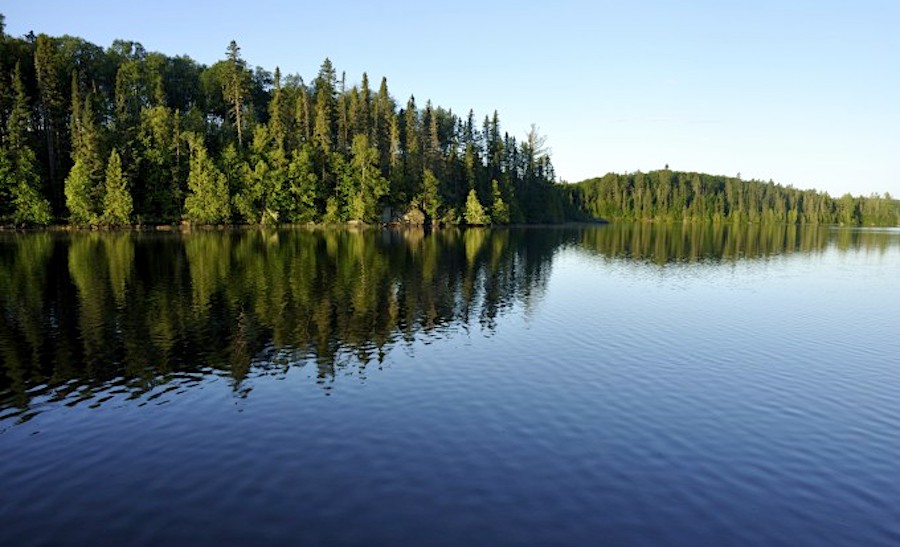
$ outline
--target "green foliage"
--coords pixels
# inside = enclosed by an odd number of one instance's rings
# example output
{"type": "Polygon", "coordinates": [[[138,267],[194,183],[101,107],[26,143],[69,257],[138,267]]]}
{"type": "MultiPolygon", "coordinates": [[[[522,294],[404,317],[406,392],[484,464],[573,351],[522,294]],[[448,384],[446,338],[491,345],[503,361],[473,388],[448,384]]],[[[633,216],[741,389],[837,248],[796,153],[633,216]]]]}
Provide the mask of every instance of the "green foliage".
{"type": "Polygon", "coordinates": [[[0,154],[3,158],[0,168],[0,194],[9,199],[12,205],[11,212],[13,221],[17,224],[48,224],[51,220],[50,202],[40,194],[40,178],[37,171],[37,164],[34,152],[27,144],[27,135],[30,114],[27,96],[21,73],[20,64],[16,63],[12,81],[12,86],[15,94],[12,107],[7,120],[5,144],[0,149],[0,154]]]}
{"type": "Polygon", "coordinates": [[[442,206],[442,199],[440,193],[440,182],[431,169],[426,169],[423,178],[423,189],[421,201],[423,209],[429,220],[433,223],[438,223],[440,220],[440,214],[442,206]]]}
{"type": "Polygon", "coordinates": [[[648,173],[636,173],[620,175],[610,173],[601,178],[587,180],[571,186],[569,192],[570,202],[587,216],[609,220],[651,220],[671,222],[716,222],[746,223],[773,222],[796,224],[897,225],[899,208],[892,200],[876,195],[856,198],[847,195],[836,201],[826,193],[781,186],[772,182],[744,181],[739,178],[662,170],[648,173]]]}
{"type": "Polygon", "coordinates": [[[9,54],[0,83],[0,112],[21,128],[23,148],[32,151],[30,164],[26,153],[13,156],[8,139],[0,193],[0,217],[12,220],[14,202],[25,208],[19,218],[44,219],[41,197],[76,224],[112,223],[104,209],[106,160],[115,147],[133,204],[129,217],[140,223],[175,222],[184,216],[194,222],[227,222],[233,220],[248,223],[378,221],[386,210],[398,221],[401,214],[421,212],[423,222],[454,224],[466,218],[468,190],[475,189],[477,201],[496,222],[549,222],[563,219],[574,211],[570,194],[557,184],[543,137],[534,129],[520,141],[503,132],[497,111],[476,127],[474,112],[463,118],[426,100],[420,110],[413,96],[400,106],[389,93],[385,77],[374,94],[366,73],[356,85],[338,72],[327,58],[307,85],[301,75],[250,69],[235,41],[228,45],[221,60],[205,67],[185,56],[173,57],[145,50],[139,43],[118,39],[107,50],[71,36],[56,38],[40,35],[33,42],[4,36],[5,53],[9,54]],[[11,66],[20,60],[25,90],[31,90],[35,100],[13,109],[11,66]],[[197,196],[214,195],[212,204],[197,196]],[[227,190],[217,190],[222,175],[227,190]],[[30,189],[17,190],[22,179],[30,189]],[[17,170],[33,174],[20,177],[17,170]]]}
{"type": "Polygon", "coordinates": [[[66,205],[69,211],[71,222],[78,224],[96,224],[100,220],[103,187],[104,167],[100,143],[101,139],[93,108],[93,97],[90,93],[82,100],[78,92],[78,80],[73,78],[72,87],[72,115],[70,121],[72,140],[71,156],[74,164],[65,181],[64,190],[66,205]]]}
{"type": "Polygon", "coordinates": [[[110,226],[120,226],[129,224],[133,208],[132,198],[128,188],[127,180],[122,171],[121,159],[116,149],[113,149],[109,158],[106,171],[104,196],[103,201],[103,213],[100,220],[102,224],[110,226]]]}
{"type": "Polygon", "coordinates": [[[509,224],[510,220],[510,215],[509,208],[502,198],[498,182],[494,179],[492,182],[492,188],[493,202],[491,210],[491,216],[495,223],[500,224],[509,224]]]}
{"type": "Polygon", "coordinates": [[[225,222],[229,219],[231,213],[227,182],[226,178],[208,156],[206,147],[201,136],[189,133],[188,138],[190,149],[190,168],[188,178],[188,184],[189,192],[185,200],[185,217],[191,222],[197,224],[213,224],[225,222]]]}
{"type": "Polygon", "coordinates": [[[38,175],[31,170],[18,173],[19,179],[13,199],[14,209],[14,214],[13,218],[16,224],[25,224],[46,225],[51,222],[52,216],[49,203],[35,188],[39,181],[38,175]]]}
{"type": "Polygon", "coordinates": [[[141,120],[137,140],[137,146],[140,157],[141,168],[134,176],[133,196],[135,203],[135,213],[143,219],[153,221],[173,221],[180,218],[181,206],[184,200],[187,159],[189,155],[180,132],[181,119],[178,113],[164,106],[155,106],[141,110],[141,120]]]}
{"type": "Polygon", "coordinates": [[[92,174],[83,158],[76,158],[75,162],[66,179],[65,188],[66,204],[70,212],[70,221],[76,224],[95,224],[98,217],[94,210],[93,189],[94,184],[92,174]]]}
{"type": "Polygon", "coordinates": [[[491,223],[491,218],[486,212],[478,199],[477,194],[474,189],[469,191],[466,202],[464,217],[467,224],[476,226],[487,225],[491,223]]]}
{"type": "Polygon", "coordinates": [[[341,175],[339,192],[344,201],[346,209],[346,217],[350,220],[369,222],[376,221],[380,213],[379,202],[388,193],[389,183],[381,174],[379,166],[377,149],[369,144],[369,138],[363,134],[357,134],[353,139],[351,150],[351,160],[341,175]]]}
{"type": "Polygon", "coordinates": [[[305,144],[294,153],[288,168],[288,193],[284,208],[288,222],[312,222],[318,218],[318,204],[321,200],[322,194],[318,178],[315,172],[314,157],[314,152],[311,145],[305,144]]]}

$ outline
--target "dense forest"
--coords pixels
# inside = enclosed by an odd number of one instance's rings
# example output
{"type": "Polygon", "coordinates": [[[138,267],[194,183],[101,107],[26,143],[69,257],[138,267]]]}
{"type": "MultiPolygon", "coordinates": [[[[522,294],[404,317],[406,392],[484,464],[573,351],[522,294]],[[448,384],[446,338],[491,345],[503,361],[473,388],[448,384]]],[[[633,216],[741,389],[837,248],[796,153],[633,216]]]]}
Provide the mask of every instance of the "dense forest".
{"type": "Polygon", "coordinates": [[[672,171],[665,169],[647,173],[611,174],[577,183],[569,188],[571,202],[587,216],[616,221],[655,220],[661,221],[766,222],[797,224],[828,224],[890,226],[900,225],[900,201],[894,200],[889,194],[855,197],[847,194],[836,200],[825,193],[754,180],[744,181],[737,177],[730,177],[672,171]]]}
{"type": "Polygon", "coordinates": [[[75,36],[28,35],[19,38],[6,35],[0,18],[0,222],[26,226],[65,222],[82,225],[115,225],[187,222],[202,224],[237,223],[371,222],[401,220],[418,223],[464,224],[503,224],[513,222],[559,222],[566,216],[565,192],[558,183],[542,137],[534,128],[520,141],[502,131],[497,111],[477,122],[474,111],[462,116],[427,101],[421,108],[413,96],[400,106],[390,93],[385,77],[374,90],[366,73],[352,86],[326,58],[312,80],[248,66],[235,42],[229,43],[221,61],[206,67],[185,56],[170,56],[145,50],[138,42],[116,40],[107,50],[75,36]]]}
{"type": "Polygon", "coordinates": [[[350,221],[456,225],[560,222],[564,220],[762,222],[801,224],[900,225],[900,203],[886,196],[831,198],[828,194],[758,181],[664,170],[647,173],[612,174],[571,185],[558,184],[543,138],[533,126],[521,142],[502,130],[496,110],[479,123],[471,109],[464,117],[427,101],[421,109],[413,95],[402,105],[391,96],[385,77],[375,91],[365,73],[351,86],[327,58],[311,80],[248,66],[234,40],[226,48],[223,59],[207,67],[187,57],[148,52],[137,42],[118,40],[106,49],[73,36],[7,36],[0,14],[0,224],[21,226],[60,223],[100,226],[189,222],[195,224],[271,224],[350,221]]]}

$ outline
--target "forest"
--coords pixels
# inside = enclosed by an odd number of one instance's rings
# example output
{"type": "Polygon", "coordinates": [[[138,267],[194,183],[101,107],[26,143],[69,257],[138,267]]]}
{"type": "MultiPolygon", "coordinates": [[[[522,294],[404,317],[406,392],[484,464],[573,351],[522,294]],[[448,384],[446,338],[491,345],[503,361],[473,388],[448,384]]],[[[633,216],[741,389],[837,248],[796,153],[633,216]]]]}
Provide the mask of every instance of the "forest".
{"type": "Polygon", "coordinates": [[[65,223],[82,226],[116,226],[170,224],[278,224],[351,222],[474,225],[562,222],[566,220],[760,222],[800,224],[900,225],[900,203],[889,195],[831,198],[828,194],[765,182],[668,170],[607,175],[575,184],[558,183],[545,141],[534,125],[521,140],[502,130],[497,110],[478,121],[472,109],[462,116],[427,101],[421,108],[413,95],[403,105],[390,94],[386,77],[374,88],[365,72],[353,85],[326,57],[313,78],[250,67],[234,40],[223,51],[223,59],[207,67],[188,57],[146,51],[140,43],[118,39],[106,49],[74,36],[8,36],[0,14],[0,226],[30,226],[65,223]]]}
{"type": "Polygon", "coordinates": [[[556,178],[543,138],[535,127],[520,141],[502,130],[497,111],[477,122],[473,110],[462,116],[427,101],[421,107],[413,96],[400,105],[389,92],[386,77],[374,90],[366,73],[353,85],[326,58],[313,79],[249,66],[234,40],[223,49],[224,58],[208,67],[186,57],[146,51],[140,43],[118,40],[106,49],[74,36],[7,36],[0,18],[0,222],[19,226],[58,223],[99,226],[188,222],[195,224],[266,224],[361,221],[475,225],[563,221],[567,215],[566,195],[556,178]]]}
{"type": "Polygon", "coordinates": [[[698,173],[680,172],[664,169],[645,173],[611,174],[573,184],[569,189],[569,201],[586,216],[612,221],[719,222],[810,224],[838,224],[850,226],[900,226],[900,203],[888,194],[857,197],[847,194],[835,200],[826,193],[783,186],[770,181],[766,182],[698,173]]]}

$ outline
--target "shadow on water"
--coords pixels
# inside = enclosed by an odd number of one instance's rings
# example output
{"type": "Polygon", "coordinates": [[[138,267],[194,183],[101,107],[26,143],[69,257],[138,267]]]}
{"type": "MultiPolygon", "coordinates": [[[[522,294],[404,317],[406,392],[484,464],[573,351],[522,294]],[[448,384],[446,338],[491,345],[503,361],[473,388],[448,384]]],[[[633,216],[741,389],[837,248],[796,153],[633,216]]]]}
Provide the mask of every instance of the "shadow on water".
{"type": "Polygon", "coordinates": [[[843,252],[858,249],[883,251],[898,242],[900,231],[763,226],[630,224],[560,228],[437,230],[321,229],[210,231],[187,233],[58,233],[0,234],[0,365],[0,418],[28,419],[34,413],[33,400],[99,404],[116,393],[135,398],[185,388],[211,375],[227,377],[238,394],[248,394],[247,376],[281,374],[296,366],[315,367],[315,378],[327,391],[342,371],[364,378],[368,367],[381,365],[390,349],[403,344],[413,352],[416,343],[477,329],[491,335],[501,314],[534,308],[546,287],[555,253],[561,248],[574,245],[609,258],[665,263],[748,259],[795,253],[818,253],[832,246],[843,252]]]}

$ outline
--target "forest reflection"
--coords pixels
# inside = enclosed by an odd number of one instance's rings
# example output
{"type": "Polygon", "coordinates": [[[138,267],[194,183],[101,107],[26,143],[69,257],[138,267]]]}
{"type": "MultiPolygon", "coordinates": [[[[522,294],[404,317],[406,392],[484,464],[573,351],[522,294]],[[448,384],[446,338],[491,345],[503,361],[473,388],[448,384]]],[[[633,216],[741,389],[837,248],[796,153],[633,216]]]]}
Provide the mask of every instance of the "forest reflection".
{"type": "Polygon", "coordinates": [[[0,339],[0,405],[4,408],[25,408],[35,393],[61,398],[113,383],[137,395],[192,373],[228,375],[240,391],[241,382],[254,370],[285,370],[294,365],[312,365],[323,384],[343,367],[354,367],[358,373],[381,360],[394,344],[411,343],[418,337],[441,336],[472,327],[492,332],[497,317],[518,303],[526,307],[544,290],[554,250],[572,233],[559,230],[433,230],[325,229],[267,230],[251,229],[170,234],[123,232],[1,234],[0,239],[0,299],[4,316],[0,339]]]}
{"type": "Polygon", "coordinates": [[[842,252],[857,249],[883,252],[900,241],[900,231],[893,229],[877,229],[837,228],[825,226],[802,226],[785,224],[679,223],[672,224],[643,222],[612,224],[595,229],[585,229],[580,232],[579,242],[581,247],[607,257],[650,262],[660,265],[676,262],[727,261],[742,259],[757,259],[796,253],[814,253],[823,252],[833,245],[842,252]]]}
{"type": "Polygon", "coordinates": [[[229,378],[238,392],[246,388],[245,379],[253,373],[280,374],[296,366],[314,367],[314,377],[326,388],[342,371],[363,376],[367,367],[380,364],[390,349],[403,343],[414,351],[417,340],[443,337],[477,328],[490,335],[503,314],[535,307],[547,285],[554,256],[563,247],[574,246],[606,257],[657,263],[737,260],[839,249],[883,252],[898,245],[900,232],[892,230],[835,229],[778,225],[664,225],[650,223],[562,228],[434,230],[326,229],[199,231],[180,233],[126,232],[45,232],[0,234],[0,417],[26,413],[33,400],[98,401],[95,393],[112,388],[133,398],[156,390],[195,382],[212,373],[229,378]]]}

